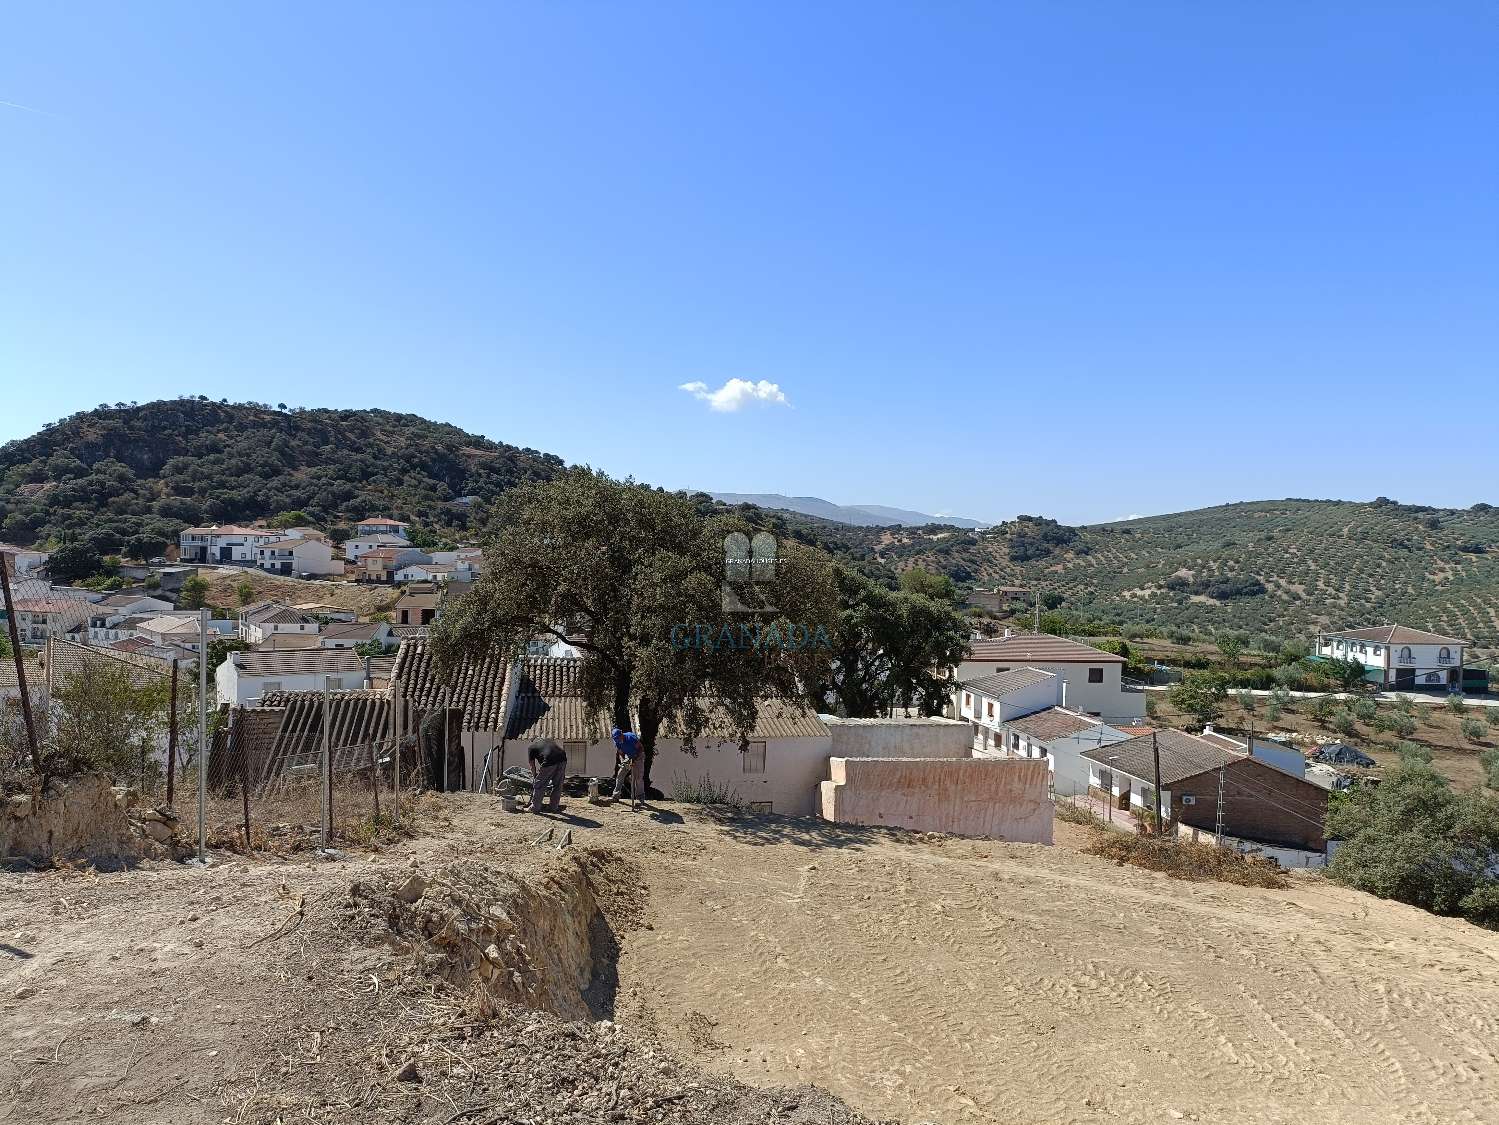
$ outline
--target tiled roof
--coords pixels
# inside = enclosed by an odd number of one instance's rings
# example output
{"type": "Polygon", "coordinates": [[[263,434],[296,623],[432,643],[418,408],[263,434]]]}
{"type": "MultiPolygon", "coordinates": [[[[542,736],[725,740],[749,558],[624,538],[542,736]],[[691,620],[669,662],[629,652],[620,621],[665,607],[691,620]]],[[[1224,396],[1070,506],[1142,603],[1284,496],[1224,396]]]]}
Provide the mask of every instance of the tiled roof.
{"type": "Polygon", "coordinates": [[[426,638],[403,640],[390,674],[409,707],[428,712],[446,705],[463,711],[465,729],[497,731],[501,727],[506,696],[507,666],[505,661],[497,657],[478,659],[464,657],[448,678],[440,679],[426,638]]]}
{"type": "Polygon", "coordinates": [[[1024,687],[1055,679],[1055,674],[1027,667],[961,681],[961,687],[965,690],[993,698],[997,698],[1024,687]]]}
{"type": "MultiPolygon", "coordinates": [[[[755,740],[828,736],[828,728],[811,708],[781,700],[765,699],[758,702],[754,727],[743,737],[755,740]]],[[[737,741],[741,733],[734,731],[724,712],[709,706],[707,728],[697,736],[698,743],[718,740],[737,741]]],[[[680,728],[675,723],[665,723],[659,733],[662,738],[681,738],[680,728]]]]}
{"type": "Polygon", "coordinates": [[[1066,638],[1046,634],[1023,633],[1004,638],[983,639],[971,641],[965,660],[1026,665],[1069,663],[1101,664],[1106,663],[1125,663],[1124,658],[1066,638]]]}
{"type": "Polygon", "coordinates": [[[1063,737],[1102,725],[1099,721],[1058,707],[1051,707],[1004,723],[1007,728],[1042,741],[1063,737]]]}
{"type": "Polygon", "coordinates": [[[1472,645],[1469,641],[1397,625],[1376,626],[1337,631],[1329,630],[1323,635],[1388,644],[1419,644],[1461,646],[1472,645]]]}
{"type": "Polygon", "coordinates": [[[402,521],[391,518],[379,517],[371,517],[360,521],[354,526],[361,527],[373,525],[388,525],[405,527],[410,525],[402,521]]]}
{"type": "Polygon", "coordinates": [[[583,662],[573,658],[527,657],[520,662],[520,672],[515,701],[506,721],[505,734],[506,739],[529,739],[549,737],[559,741],[575,741],[596,742],[608,737],[610,725],[604,715],[589,708],[578,691],[577,678],[583,662]]]}
{"type": "Polygon", "coordinates": [[[1245,757],[1243,753],[1230,753],[1197,736],[1171,729],[1163,729],[1150,734],[1085,751],[1080,756],[1110,769],[1143,780],[1153,782],[1154,773],[1153,737],[1159,746],[1161,786],[1168,787],[1180,781],[1245,757]]]}
{"type": "Polygon", "coordinates": [[[435,609],[441,604],[442,598],[441,592],[432,591],[428,592],[404,592],[395,603],[394,609],[398,611],[404,609],[435,609]]]}
{"type": "Polygon", "coordinates": [[[22,598],[12,600],[16,612],[43,613],[58,613],[75,609],[86,610],[94,604],[68,598],[41,597],[43,598],[22,598]]]}
{"type": "Polygon", "coordinates": [[[418,639],[427,637],[430,631],[430,625],[392,625],[392,635],[400,640],[418,639]]]}
{"type": "Polygon", "coordinates": [[[162,614],[149,617],[138,622],[135,627],[158,634],[177,634],[198,636],[201,627],[198,618],[162,614]]]}
{"type": "Polygon", "coordinates": [[[298,624],[311,624],[312,620],[308,616],[290,608],[284,606],[260,611],[252,617],[247,618],[247,623],[255,625],[298,624]]]}
{"type": "MultiPolygon", "coordinates": [[[[170,663],[142,654],[118,651],[110,647],[90,646],[62,640],[54,640],[51,647],[54,683],[73,675],[88,675],[90,671],[103,667],[124,667],[130,669],[132,682],[138,686],[158,682],[170,675],[170,663]]],[[[182,676],[182,684],[194,677],[182,676]]]]}
{"type": "Polygon", "coordinates": [[[257,676],[332,674],[364,670],[361,658],[352,649],[318,649],[278,651],[254,650],[230,654],[241,674],[257,676]]]}

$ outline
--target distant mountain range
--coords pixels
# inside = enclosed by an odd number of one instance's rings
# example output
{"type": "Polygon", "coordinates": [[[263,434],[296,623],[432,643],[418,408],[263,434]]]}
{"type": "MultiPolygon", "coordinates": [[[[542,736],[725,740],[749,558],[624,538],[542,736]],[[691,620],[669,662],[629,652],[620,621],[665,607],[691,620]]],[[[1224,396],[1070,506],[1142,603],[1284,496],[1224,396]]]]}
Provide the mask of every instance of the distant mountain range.
{"type": "Polygon", "coordinates": [[[936,524],[972,529],[990,526],[981,521],[960,517],[935,515],[874,504],[841,505],[816,497],[775,494],[750,494],[711,492],[713,498],[728,504],[748,503],[763,508],[784,510],[855,526],[920,526],[936,524]]]}

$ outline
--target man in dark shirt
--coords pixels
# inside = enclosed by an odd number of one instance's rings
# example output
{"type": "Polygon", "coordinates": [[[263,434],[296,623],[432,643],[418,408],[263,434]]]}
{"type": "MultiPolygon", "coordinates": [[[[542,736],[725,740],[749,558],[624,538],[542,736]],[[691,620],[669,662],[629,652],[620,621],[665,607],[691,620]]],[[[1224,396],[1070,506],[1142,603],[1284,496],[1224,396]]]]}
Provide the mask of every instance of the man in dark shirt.
{"type": "Polygon", "coordinates": [[[531,808],[532,813],[541,813],[543,800],[550,786],[551,802],[549,811],[561,812],[561,798],[567,763],[567,751],[552,739],[538,739],[529,745],[528,758],[533,777],[531,808]]]}

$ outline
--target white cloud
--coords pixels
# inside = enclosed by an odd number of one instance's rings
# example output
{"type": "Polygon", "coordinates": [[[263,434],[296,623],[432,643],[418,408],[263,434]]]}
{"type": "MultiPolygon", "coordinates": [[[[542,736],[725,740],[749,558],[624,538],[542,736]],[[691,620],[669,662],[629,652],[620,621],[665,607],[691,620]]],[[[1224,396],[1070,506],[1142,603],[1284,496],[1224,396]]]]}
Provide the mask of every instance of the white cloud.
{"type": "Polygon", "coordinates": [[[731,377],[722,386],[715,390],[702,381],[695,381],[682,384],[678,388],[709,404],[710,409],[717,412],[735,412],[748,405],[790,405],[778,384],[763,380],[756,382],[731,377]]]}
{"type": "Polygon", "coordinates": [[[1105,522],[1112,523],[1130,521],[1145,518],[1142,514],[1135,513],[1115,517],[1105,522]]]}

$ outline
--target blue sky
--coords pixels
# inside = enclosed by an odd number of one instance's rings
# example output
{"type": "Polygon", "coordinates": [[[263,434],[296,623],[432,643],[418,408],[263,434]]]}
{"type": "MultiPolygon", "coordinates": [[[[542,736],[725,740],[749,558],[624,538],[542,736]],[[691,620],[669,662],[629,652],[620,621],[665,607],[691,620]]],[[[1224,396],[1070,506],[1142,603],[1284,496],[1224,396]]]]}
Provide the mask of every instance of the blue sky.
{"type": "Polygon", "coordinates": [[[1499,504],[1493,436],[1499,431],[1499,8],[1491,4],[864,3],[837,4],[91,4],[9,6],[0,43],[0,441],[93,403],[181,395],[408,410],[666,486],[799,493],[997,519],[1025,511],[1080,522],[1284,495],[1499,504]]]}

